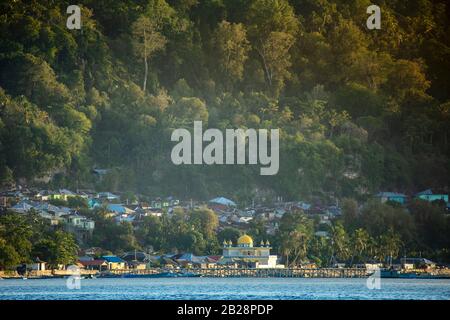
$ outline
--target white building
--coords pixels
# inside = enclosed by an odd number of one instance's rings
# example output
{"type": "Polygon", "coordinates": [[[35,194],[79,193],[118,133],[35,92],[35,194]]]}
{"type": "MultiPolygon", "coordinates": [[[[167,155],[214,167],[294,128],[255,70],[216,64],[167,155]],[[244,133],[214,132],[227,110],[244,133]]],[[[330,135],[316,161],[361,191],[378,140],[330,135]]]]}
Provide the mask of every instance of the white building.
{"type": "Polygon", "coordinates": [[[221,263],[238,263],[247,267],[264,268],[283,268],[285,266],[277,263],[278,259],[277,255],[271,255],[270,252],[271,247],[268,241],[265,243],[262,241],[259,247],[253,247],[253,239],[247,235],[243,235],[238,239],[236,247],[229,240],[228,242],[224,241],[223,256],[221,263]]]}

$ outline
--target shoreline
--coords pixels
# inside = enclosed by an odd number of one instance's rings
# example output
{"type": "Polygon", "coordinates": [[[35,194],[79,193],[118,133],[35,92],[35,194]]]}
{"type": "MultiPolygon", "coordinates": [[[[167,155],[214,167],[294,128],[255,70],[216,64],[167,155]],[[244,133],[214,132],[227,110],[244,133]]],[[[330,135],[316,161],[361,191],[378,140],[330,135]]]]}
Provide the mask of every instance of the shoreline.
{"type": "MultiPolygon", "coordinates": [[[[81,270],[79,273],[60,270],[49,270],[39,272],[33,271],[23,275],[14,272],[0,274],[0,280],[15,279],[62,279],[70,277],[79,277],[82,279],[105,278],[175,278],[192,277],[215,278],[321,278],[326,279],[335,278],[367,278],[373,275],[375,270],[360,268],[317,268],[313,269],[289,268],[269,269],[247,268],[235,268],[183,269],[151,268],[153,269],[133,270],[113,270],[103,271],[81,270]]],[[[397,271],[381,269],[381,278],[422,279],[450,279],[450,274],[449,270],[403,270],[397,271]]]]}

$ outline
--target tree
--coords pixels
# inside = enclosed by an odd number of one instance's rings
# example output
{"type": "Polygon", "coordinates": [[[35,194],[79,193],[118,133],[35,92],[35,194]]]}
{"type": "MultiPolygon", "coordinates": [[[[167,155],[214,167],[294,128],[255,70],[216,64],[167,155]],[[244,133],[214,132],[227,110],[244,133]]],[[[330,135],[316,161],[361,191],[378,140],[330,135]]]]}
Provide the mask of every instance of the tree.
{"type": "Polygon", "coordinates": [[[224,20],[218,26],[213,36],[213,43],[214,49],[217,54],[214,58],[214,64],[218,64],[219,68],[224,79],[225,87],[230,90],[231,85],[238,80],[242,80],[243,77],[244,65],[248,57],[248,53],[250,49],[249,42],[247,39],[245,27],[240,23],[236,24],[228,22],[224,20]]]}
{"type": "Polygon", "coordinates": [[[169,111],[174,116],[175,120],[177,126],[183,126],[191,128],[193,125],[193,121],[203,121],[204,126],[208,120],[209,115],[207,106],[203,101],[196,97],[191,97],[189,98],[183,97],[173,105],[171,107],[169,111]]]}
{"type": "Polygon", "coordinates": [[[69,197],[67,201],[67,205],[71,208],[81,209],[84,208],[88,208],[88,203],[87,199],[77,196],[75,197],[69,197]]]}
{"type": "Polygon", "coordinates": [[[51,262],[55,264],[60,264],[65,265],[75,263],[77,256],[78,251],[78,247],[72,235],[62,231],[55,231],[52,238],[54,245],[52,254],[52,258],[51,262]]]}
{"type": "Polygon", "coordinates": [[[33,250],[33,256],[38,257],[42,260],[48,262],[50,266],[56,267],[60,264],[62,265],[66,265],[75,263],[77,256],[78,251],[78,247],[72,235],[60,230],[56,230],[47,238],[43,239],[34,245],[33,250]]]}
{"type": "Polygon", "coordinates": [[[423,70],[424,68],[423,64],[419,61],[410,61],[401,59],[395,62],[389,73],[388,79],[385,85],[386,91],[399,103],[400,103],[409,96],[422,97],[426,95],[425,92],[430,86],[430,82],[427,78],[423,70]]]}
{"type": "Polygon", "coordinates": [[[21,261],[21,257],[20,256],[12,245],[8,244],[6,240],[1,238],[0,239],[0,269],[3,269],[2,270],[16,267],[21,261]]]}
{"type": "Polygon", "coordinates": [[[281,32],[272,32],[264,42],[261,47],[257,48],[258,54],[260,55],[265,74],[266,79],[269,89],[273,96],[277,96],[279,92],[284,86],[285,80],[290,78],[291,74],[289,70],[291,64],[289,51],[294,43],[295,38],[289,34],[281,32]]]}
{"type": "Polygon", "coordinates": [[[332,227],[331,234],[331,239],[333,251],[333,257],[339,261],[344,261],[348,259],[350,252],[349,243],[349,239],[347,234],[343,226],[339,221],[332,227]]]}
{"type": "Polygon", "coordinates": [[[4,248],[8,253],[9,257],[14,259],[15,255],[14,251],[15,251],[20,258],[20,262],[25,263],[30,261],[30,255],[32,248],[33,229],[31,224],[27,222],[26,218],[18,214],[9,213],[0,217],[0,236],[4,241],[4,248]],[[14,248],[13,252],[12,248],[14,248]]]}
{"type": "Polygon", "coordinates": [[[253,2],[250,7],[248,17],[249,29],[253,45],[259,56],[263,67],[265,78],[269,91],[272,95],[277,96],[284,85],[285,80],[289,78],[291,74],[289,70],[291,64],[289,51],[294,43],[299,27],[299,23],[293,9],[286,0],[258,0],[253,2]]]}
{"type": "Polygon", "coordinates": [[[355,229],[357,225],[358,221],[358,203],[353,199],[349,199],[347,198],[342,200],[341,204],[342,210],[342,214],[343,224],[346,229],[351,231],[355,229]]]}
{"type": "Polygon", "coordinates": [[[144,77],[142,89],[145,93],[147,88],[148,68],[148,60],[158,51],[164,48],[168,40],[158,31],[161,27],[157,22],[151,20],[149,17],[142,15],[133,23],[132,28],[133,37],[134,42],[133,42],[135,54],[140,58],[144,60],[144,77]]]}
{"type": "Polygon", "coordinates": [[[351,239],[351,243],[352,259],[351,264],[353,264],[354,258],[360,259],[360,261],[365,258],[365,254],[369,246],[370,242],[370,237],[366,230],[359,228],[360,229],[356,229],[352,235],[351,239]]]}
{"type": "Polygon", "coordinates": [[[282,218],[280,222],[278,236],[279,250],[286,258],[286,264],[289,266],[298,264],[306,259],[308,244],[313,235],[313,221],[301,213],[286,213],[282,218]]]}
{"type": "Polygon", "coordinates": [[[446,246],[449,242],[449,238],[450,238],[446,232],[446,227],[448,223],[446,217],[445,209],[436,204],[435,204],[420,200],[417,200],[412,202],[409,208],[412,216],[414,220],[414,224],[417,230],[417,237],[416,241],[418,245],[419,250],[434,250],[446,246]]]}
{"type": "Polygon", "coordinates": [[[219,244],[222,244],[224,240],[225,241],[232,241],[232,243],[236,243],[240,235],[240,231],[238,229],[231,227],[227,227],[222,230],[218,232],[217,237],[219,244]]]}
{"type": "Polygon", "coordinates": [[[386,261],[388,258],[388,263],[392,265],[392,260],[398,256],[400,248],[402,242],[399,236],[391,227],[387,232],[381,235],[377,240],[378,254],[378,258],[382,261],[386,261]]]}
{"type": "Polygon", "coordinates": [[[167,235],[163,231],[163,221],[159,217],[149,216],[144,218],[144,219],[140,225],[136,230],[136,237],[143,248],[152,248],[156,251],[160,250],[163,246],[166,240],[167,235]]]}
{"type": "Polygon", "coordinates": [[[219,221],[217,215],[211,210],[205,207],[192,210],[189,215],[189,222],[192,223],[196,230],[204,234],[206,240],[210,240],[214,238],[216,229],[219,225],[219,221]]]}

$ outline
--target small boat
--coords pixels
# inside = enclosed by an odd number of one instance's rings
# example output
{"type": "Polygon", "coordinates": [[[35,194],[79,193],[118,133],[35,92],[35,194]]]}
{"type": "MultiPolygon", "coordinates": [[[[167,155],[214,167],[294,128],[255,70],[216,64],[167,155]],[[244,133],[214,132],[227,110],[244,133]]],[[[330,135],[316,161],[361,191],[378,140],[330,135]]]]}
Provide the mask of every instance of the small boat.
{"type": "Polygon", "coordinates": [[[120,278],[124,277],[124,275],[109,273],[104,273],[99,275],[99,278],[120,278]]]}
{"type": "Polygon", "coordinates": [[[419,272],[407,272],[396,270],[381,270],[380,275],[381,278],[390,278],[411,279],[450,279],[450,275],[442,275],[434,274],[426,272],[423,273],[419,272]]]}
{"type": "Polygon", "coordinates": [[[191,272],[185,272],[181,273],[179,273],[178,272],[177,277],[201,277],[202,275],[197,273],[191,272]]]}

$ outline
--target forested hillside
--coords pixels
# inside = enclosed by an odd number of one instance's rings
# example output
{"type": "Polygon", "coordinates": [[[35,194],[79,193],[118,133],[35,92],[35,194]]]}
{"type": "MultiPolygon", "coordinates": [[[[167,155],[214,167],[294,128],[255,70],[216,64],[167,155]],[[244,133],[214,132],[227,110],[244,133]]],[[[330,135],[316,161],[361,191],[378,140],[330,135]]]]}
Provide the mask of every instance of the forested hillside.
{"type": "Polygon", "coordinates": [[[443,0],[373,0],[137,0],[79,0],[82,11],[82,30],[69,30],[66,26],[68,1],[18,1],[2,1],[0,6],[0,181],[5,185],[17,181],[33,184],[34,179],[53,173],[52,185],[73,188],[92,188],[205,199],[218,194],[233,196],[237,199],[250,199],[257,191],[292,199],[314,196],[363,197],[379,190],[412,192],[427,188],[447,189],[450,178],[450,51],[449,5],[443,0]],[[274,176],[259,176],[259,166],[174,166],[170,160],[172,130],[181,127],[192,129],[192,120],[201,120],[211,128],[281,128],[280,172],[274,176]],[[372,2],[381,6],[382,13],[381,30],[368,30],[366,9],[372,2]],[[100,182],[91,173],[92,168],[110,169],[100,182]]]}

